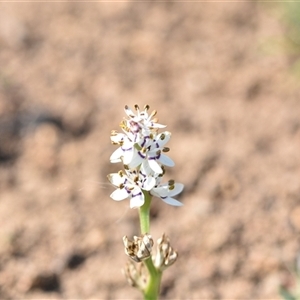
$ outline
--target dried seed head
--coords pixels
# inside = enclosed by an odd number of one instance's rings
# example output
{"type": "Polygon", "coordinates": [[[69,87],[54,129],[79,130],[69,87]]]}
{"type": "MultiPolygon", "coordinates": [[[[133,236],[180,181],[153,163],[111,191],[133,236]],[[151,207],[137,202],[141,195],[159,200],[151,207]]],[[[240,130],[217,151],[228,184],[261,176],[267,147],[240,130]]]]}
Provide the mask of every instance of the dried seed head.
{"type": "Polygon", "coordinates": [[[131,286],[136,287],[138,286],[139,275],[135,265],[130,261],[126,264],[126,266],[122,271],[126,278],[128,282],[131,286]]]}
{"type": "Polygon", "coordinates": [[[156,268],[162,271],[164,270],[173,264],[176,260],[178,255],[176,251],[174,251],[170,244],[169,238],[164,234],[163,234],[161,238],[157,240],[157,250],[156,254],[153,258],[154,264],[156,268]]]}
{"type": "Polygon", "coordinates": [[[134,236],[134,240],[129,240],[126,235],[123,237],[123,241],[125,249],[125,253],[132,259],[137,262],[140,262],[150,257],[153,245],[153,240],[151,236],[152,235],[146,234],[140,237],[134,236]]]}

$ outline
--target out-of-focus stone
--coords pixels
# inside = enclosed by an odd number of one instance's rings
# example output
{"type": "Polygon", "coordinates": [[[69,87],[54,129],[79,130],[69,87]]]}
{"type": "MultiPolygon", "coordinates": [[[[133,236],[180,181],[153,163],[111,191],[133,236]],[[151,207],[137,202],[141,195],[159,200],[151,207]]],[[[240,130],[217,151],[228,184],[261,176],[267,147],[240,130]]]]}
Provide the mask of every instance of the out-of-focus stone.
{"type": "Polygon", "coordinates": [[[277,292],[278,292],[278,289],[281,283],[281,279],[279,275],[274,273],[266,276],[265,276],[259,286],[260,293],[260,297],[267,299],[271,299],[273,295],[277,292]]]}
{"type": "Polygon", "coordinates": [[[224,178],[219,182],[214,191],[214,196],[216,199],[220,199],[229,200],[234,199],[238,194],[241,188],[240,185],[239,181],[234,177],[233,176],[229,176],[224,178]]]}
{"type": "Polygon", "coordinates": [[[24,160],[28,163],[34,166],[38,169],[42,171],[51,172],[55,171],[58,161],[57,157],[58,153],[59,143],[59,134],[58,130],[54,125],[48,124],[42,124],[36,128],[34,134],[26,138],[24,146],[24,160]]]}
{"type": "Polygon", "coordinates": [[[74,167],[79,163],[80,157],[79,148],[77,144],[73,143],[68,143],[64,145],[63,145],[60,151],[59,158],[60,156],[60,161],[61,165],[69,167],[74,167]]]}
{"type": "Polygon", "coordinates": [[[87,234],[79,246],[79,248],[87,254],[90,254],[102,248],[103,244],[107,239],[103,231],[96,229],[94,229],[87,233],[87,234]]]}
{"type": "Polygon", "coordinates": [[[203,236],[203,241],[209,251],[214,251],[221,248],[229,239],[230,238],[231,230],[230,225],[228,221],[224,219],[215,219],[214,222],[210,222],[210,226],[206,226],[206,230],[204,232],[205,236],[203,236]]]}
{"type": "Polygon", "coordinates": [[[259,244],[261,245],[253,245],[249,254],[249,256],[245,261],[243,269],[243,272],[249,276],[255,276],[255,274],[259,274],[264,275],[274,271],[278,268],[280,263],[279,261],[278,254],[275,249],[271,249],[265,245],[263,244],[259,244]]]}
{"type": "Polygon", "coordinates": [[[9,15],[0,14],[0,41],[2,40],[3,41],[8,45],[13,48],[19,48],[24,42],[28,34],[28,32],[25,27],[23,23],[20,20],[9,15]]]}
{"type": "Polygon", "coordinates": [[[231,279],[221,283],[221,289],[222,293],[220,298],[223,299],[250,299],[251,297],[251,293],[252,287],[250,282],[244,279],[240,278],[233,278],[231,279]]]}
{"type": "Polygon", "coordinates": [[[238,250],[240,249],[234,248],[233,249],[229,249],[224,251],[223,255],[221,255],[219,260],[218,267],[219,272],[225,277],[231,276],[234,275],[235,270],[240,258],[239,255],[238,250]]]}

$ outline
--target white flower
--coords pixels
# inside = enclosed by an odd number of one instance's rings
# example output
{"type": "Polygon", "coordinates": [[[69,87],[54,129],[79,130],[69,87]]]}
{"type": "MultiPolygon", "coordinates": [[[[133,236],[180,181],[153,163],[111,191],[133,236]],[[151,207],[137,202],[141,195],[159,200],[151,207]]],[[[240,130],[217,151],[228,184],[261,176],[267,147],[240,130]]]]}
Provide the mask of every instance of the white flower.
{"type": "Polygon", "coordinates": [[[120,133],[112,133],[111,139],[114,144],[120,144],[121,146],[113,152],[109,160],[113,163],[122,162],[130,168],[135,168],[137,167],[146,161],[154,172],[161,174],[163,172],[160,164],[172,167],[175,165],[172,159],[167,156],[162,152],[167,152],[169,149],[163,146],[169,141],[171,137],[171,133],[166,131],[155,136],[152,134],[139,138],[135,136],[130,139],[128,135],[120,133]]]}
{"type": "Polygon", "coordinates": [[[163,146],[169,141],[171,136],[171,132],[164,132],[157,135],[157,137],[149,136],[145,136],[142,141],[142,143],[138,145],[139,149],[135,149],[133,152],[135,153],[131,156],[132,160],[128,165],[130,168],[134,168],[138,166],[143,163],[147,163],[154,172],[161,174],[163,171],[160,164],[172,167],[175,165],[172,159],[162,153],[169,150],[169,149],[163,146]]]}
{"type": "Polygon", "coordinates": [[[129,120],[124,120],[122,125],[124,125],[120,127],[122,127],[126,130],[137,133],[140,132],[144,135],[147,135],[154,130],[157,129],[166,127],[165,125],[159,124],[157,123],[157,119],[151,119],[156,115],[157,111],[154,110],[150,115],[148,114],[149,106],[147,105],[145,106],[143,111],[140,111],[139,106],[135,104],[135,108],[137,112],[136,116],[131,109],[126,105],[125,108],[125,112],[129,118],[129,120]]]}
{"type": "Polygon", "coordinates": [[[130,198],[130,207],[133,208],[139,207],[143,205],[145,201],[143,191],[150,191],[154,186],[156,182],[155,178],[151,176],[146,176],[142,169],[138,171],[136,170],[128,170],[125,175],[121,170],[117,173],[113,173],[108,175],[108,179],[113,185],[117,187],[117,188],[110,196],[113,200],[118,201],[125,200],[126,198],[130,198]]]}
{"type": "Polygon", "coordinates": [[[160,184],[151,189],[150,194],[159,198],[166,203],[170,205],[177,206],[182,206],[183,204],[179,201],[173,198],[172,197],[182,192],[184,185],[180,183],[176,183],[172,180],[171,180],[166,184],[160,184]]]}
{"type": "Polygon", "coordinates": [[[112,131],[111,134],[111,140],[112,144],[119,145],[120,145],[120,147],[114,151],[110,158],[111,163],[113,163],[122,162],[122,158],[123,159],[123,163],[127,165],[128,164],[132,161],[134,153],[134,144],[138,142],[137,140],[137,136],[129,132],[130,133],[124,132],[126,133],[117,133],[116,131],[112,131]]]}
{"type": "Polygon", "coordinates": [[[122,159],[125,165],[127,165],[133,160],[135,152],[134,143],[132,142],[125,136],[123,139],[124,142],[120,144],[123,146],[121,146],[113,152],[110,158],[111,163],[115,163],[122,162],[122,159]]]}
{"type": "MultiPolygon", "coordinates": [[[[151,119],[156,115],[156,111],[153,111],[149,116],[147,112],[150,106],[146,105],[144,111],[140,111],[139,107],[135,104],[135,108],[137,112],[137,115],[134,114],[130,108],[126,104],[125,108],[125,112],[129,119],[124,119],[120,125],[124,133],[117,133],[116,131],[112,131],[111,136],[111,143],[120,145],[120,147],[111,155],[110,159],[112,163],[121,162],[123,159],[123,163],[127,165],[136,160],[137,156],[141,154],[141,150],[145,151],[146,147],[150,147],[151,142],[157,134],[157,129],[166,127],[164,125],[158,124],[156,119],[151,119]],[[147,142],[147,146],[145,145],[147,142]]],[[[165,142],[158,141],[159,145],[153,148],[158,148],[158,146],[161,146],[167,142],[170,138],[169,133],[166,133],[167,137],[165,142]]],[[[162,139],[163,135],[161,134],[158,138],[162,139]]],[[[136,167],[139,163],[138,164],[130,167],[136,167]]]]}

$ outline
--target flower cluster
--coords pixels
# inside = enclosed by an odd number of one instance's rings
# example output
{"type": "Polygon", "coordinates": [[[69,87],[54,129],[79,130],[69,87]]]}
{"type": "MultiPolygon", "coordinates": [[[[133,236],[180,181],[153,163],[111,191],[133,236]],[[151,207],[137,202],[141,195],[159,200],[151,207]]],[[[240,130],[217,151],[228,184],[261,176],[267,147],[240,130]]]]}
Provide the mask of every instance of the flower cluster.
{"type": "Polygon", "coordinates": [[[145,201],[144,193],[148,192],[152,195],[161,199],[166,203],[175,206],[180,206],[183,204],[172,197],[180,193],[183,189],[183,184],[171,180],[167,183],[160,183],[165,172],[164,166],[170,167],[174,166],[173,160],[166,155],[169,150],[165,145],[170,139],[171,133],[167,131],[160,133],[158,131],[166,126],[158,123],[158,119],[154,118],[157,112],[155,111],[148,115],[149,106],[145,105],[144,110],[139,109],[138,105],[135,105],[136,114],[127,106],[125,106],[125,112],[127,116],[121,123],[122,132],[111,131],[111,143],[119,146],[113,153],[110,158],[111,163],[116,163],[121,162],[124,166],[124,170],[117,173],[109,174],[108,179],[117,189],[110,195],[113,200],[120,201],[129,198],[131,208],[141,207],[145,201]]]}

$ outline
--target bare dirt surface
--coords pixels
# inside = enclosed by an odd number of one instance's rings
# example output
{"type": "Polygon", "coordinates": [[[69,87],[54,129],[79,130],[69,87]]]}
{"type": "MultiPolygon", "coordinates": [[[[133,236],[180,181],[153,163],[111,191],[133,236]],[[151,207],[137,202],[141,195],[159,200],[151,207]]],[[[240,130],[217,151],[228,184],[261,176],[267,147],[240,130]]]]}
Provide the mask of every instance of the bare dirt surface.
{"type": "Polygon", "coordinates": [[[153,200],[152,236],[156,239],[164,232],[170,236],[173,246],[179,251],[179,260],[164,274],[161,299],[277,299],[279,285],[288,275],[287,266],[293,262],[299,249],[300,217],[300,97],[299,80],[290,74],[290,59],[284,52],[263,50],[271,39],[285,34],[276,14],[256,2],[224,3],[152,3],[148,2],[92,3],[70,3],[0,3],[0,299],[141,299],[140,293],[128,285],[120,270],[127,260],[122,243],[122,236],[139,234],[137,210],[129,210],[129,201],[118,203],[108,197],[113,190],[106,178],[107,174],[117,171],[122,166],[110,164],[109,157],[116,148],[110,144],[110,131],[117,128],[124,115],[123,105],[146,104],[158,111],[159,120],[172,132],[170,157],[176,162],[176,167],[167,170],[169,177],[185,184],[185,190],[179,198],[185,205],[179,208],[168,206],[158,199],[153,200]]]}

